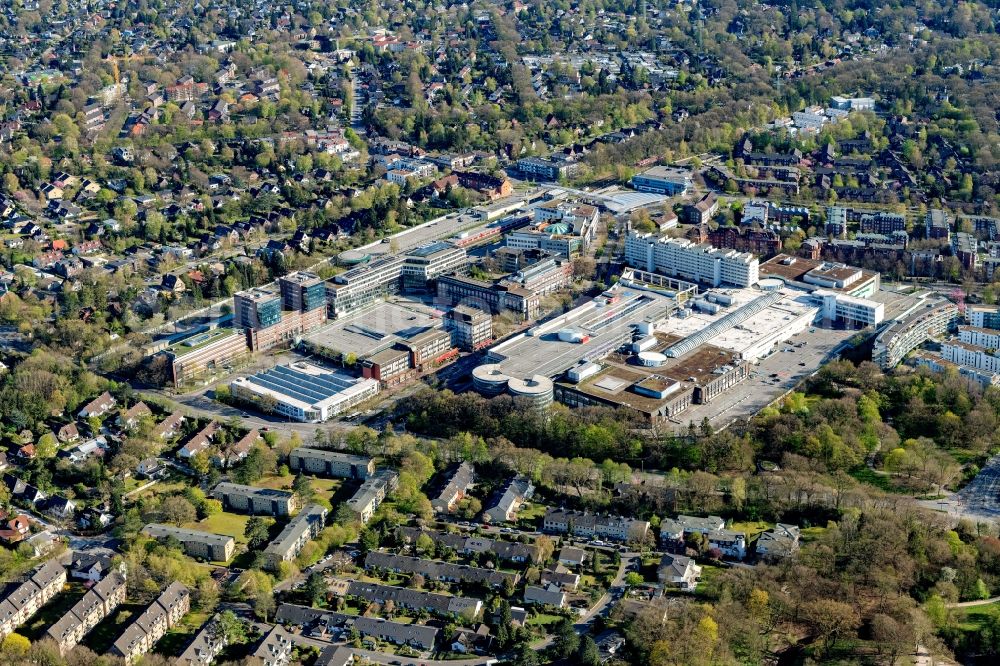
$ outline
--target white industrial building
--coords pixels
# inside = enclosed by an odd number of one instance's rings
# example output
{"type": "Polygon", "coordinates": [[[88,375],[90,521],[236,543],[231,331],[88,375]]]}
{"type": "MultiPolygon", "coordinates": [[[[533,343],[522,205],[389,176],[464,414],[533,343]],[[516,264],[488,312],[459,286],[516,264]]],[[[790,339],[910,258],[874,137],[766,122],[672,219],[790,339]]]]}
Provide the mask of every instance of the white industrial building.
{"type": "Polygon", "coordinates": [[[851,328],[863,328],[869,326],[875,326],[885,319],[884,304],[867,299],[853,296],[843,293],[820,289],[811,294],[822,302],[822,318],[831,322],[842,323],[851,328]]]}
{"type": "Polygon", "coordinates": [[[288,366],[277,366],[248,377],[238,377],[229,384],[233,397],[256,404],[264,411],[272,411],[300,422],[323,422],[376,395],[380,389],[378,380],[355,378],[303,362],[297,362],[288,366]]]}
{"type": "Polygon", "coordinates": [[[718,249],[708,245],[700,245],[686,239],[676,239],[632,232],[627,238],[625,244],[625,258],[628,265],[650,272],[656,272],[716,287],[725,285],[741,287],[750,287],[759,281],[759,261],[754,255],[733,250],[718,249]]]}

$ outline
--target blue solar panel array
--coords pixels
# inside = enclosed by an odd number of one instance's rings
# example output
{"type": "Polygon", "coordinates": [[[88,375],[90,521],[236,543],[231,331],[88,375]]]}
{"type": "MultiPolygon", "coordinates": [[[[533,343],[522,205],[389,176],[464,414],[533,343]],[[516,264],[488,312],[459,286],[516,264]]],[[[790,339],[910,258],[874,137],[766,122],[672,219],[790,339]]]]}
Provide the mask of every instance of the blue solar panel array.
{"type": "Polygon", "coordinates": [[[248,379],[254,383],[295,399],[311,404],[327,399],[354,385],[354,380],[340,377],[332,373],[326,373],[318,375],[301,372],[287,366],[278,366],[256,374],[248,379]]]}

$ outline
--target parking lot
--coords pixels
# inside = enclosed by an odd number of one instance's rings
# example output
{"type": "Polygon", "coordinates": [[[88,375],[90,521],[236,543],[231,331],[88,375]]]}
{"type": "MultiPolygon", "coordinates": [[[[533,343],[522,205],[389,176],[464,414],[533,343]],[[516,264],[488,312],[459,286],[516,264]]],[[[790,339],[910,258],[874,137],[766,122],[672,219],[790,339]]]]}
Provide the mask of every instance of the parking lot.
{"type": "Polygon", "coordinates": [[[678,421],[686,428],[689,422],[701,423],[706,417],[715,428],[723,428],[737,418],[752,416],[790,390],[805,377],[812,374],[825,362],[835,355],[834,351],[856,332],[847,330],[835,330],[813,327],[794,337],[769,356],[762,359],[753,367],[751,377],[723,394],[707,405],[695,405],[678,415],[678,421]]]}

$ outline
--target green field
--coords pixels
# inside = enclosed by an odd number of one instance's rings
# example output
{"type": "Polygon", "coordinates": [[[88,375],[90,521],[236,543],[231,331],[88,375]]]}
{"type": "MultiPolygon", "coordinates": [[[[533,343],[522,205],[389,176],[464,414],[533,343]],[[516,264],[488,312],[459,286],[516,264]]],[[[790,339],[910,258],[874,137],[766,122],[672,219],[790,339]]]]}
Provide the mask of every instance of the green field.
{"type": "Polygon", "coordinates": [[[250,516],[236,514],[225,512],[221,512],[207,517],[203,520],[186,524],[182,527],[232,536],[239,544],[246,544],[247,540],[244,534],[245,528],[250,516]]]}
{"type": "MultiPolygon", "coordinates": [[[[342,484],[342,480],[338,479],[329,479],[313,477],[310,480],[317,497],[330,501],[342,484]]],[[[284,476],[274,475],[269,475],[257,481],[254,485],[261,487],[279,490],[291,490],[295,476],[290,474],[284,476]]]]}

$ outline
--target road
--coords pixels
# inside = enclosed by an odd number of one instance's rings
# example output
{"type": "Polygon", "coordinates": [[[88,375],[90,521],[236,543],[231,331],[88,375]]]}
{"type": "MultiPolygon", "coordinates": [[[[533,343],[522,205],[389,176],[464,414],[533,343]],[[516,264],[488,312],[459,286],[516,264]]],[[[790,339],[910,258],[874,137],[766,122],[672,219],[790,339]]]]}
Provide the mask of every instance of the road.
{"type": "Polygon", "coordinates": [[[944,604],[949,608],[966,608],[989,605],[1000,602],[1000,596],[996,596],[988,599],[952,603],[944,604]]]}

